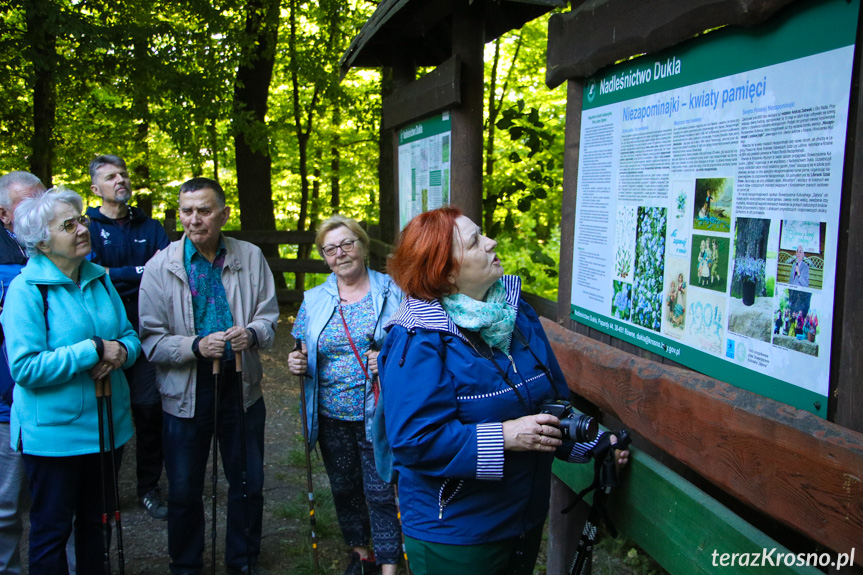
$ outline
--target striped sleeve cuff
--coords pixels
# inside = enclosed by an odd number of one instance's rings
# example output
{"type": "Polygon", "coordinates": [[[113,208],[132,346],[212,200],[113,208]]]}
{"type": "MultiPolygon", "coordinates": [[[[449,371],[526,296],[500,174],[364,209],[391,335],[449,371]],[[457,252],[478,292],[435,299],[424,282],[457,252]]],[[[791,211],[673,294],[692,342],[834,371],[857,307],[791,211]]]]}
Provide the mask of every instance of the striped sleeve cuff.
{"type": "Polygon", "coordinates": [[[477,479],[486,480],[499,480],[503,478],[504,460],[504,443],[502,422],[477,424],[477,479]]]}
{"type": "Polygon", "coordinates": [[[600,431],[596,438],[592,441],[585,443],[574,443],[570,452],[566,460],[570,463],[585,463],[590,461],[592,457],[592,453],[591,452],[605,432],[600,431]]]}

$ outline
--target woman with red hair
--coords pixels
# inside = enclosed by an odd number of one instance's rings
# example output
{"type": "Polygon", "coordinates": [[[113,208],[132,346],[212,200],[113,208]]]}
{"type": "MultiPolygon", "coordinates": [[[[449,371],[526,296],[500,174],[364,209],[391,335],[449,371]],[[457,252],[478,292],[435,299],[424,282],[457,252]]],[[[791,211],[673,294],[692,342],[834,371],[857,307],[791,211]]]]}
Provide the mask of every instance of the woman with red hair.
{"type": "MultiPolygon", "coordinates": [[[[520,296],[520,277],[504,276],[495,241],[481,234],[479,227],[452,206],[417,215],[402,231],[387,271],[405,294],[398,312],[388,321],[389,334],[379,357],[383,418],[378,420],[391,447],[402,507],[402,523],[408,558],[414,574],[532,575],[548,509],[552,458],[556,455],[571,461],[586,462],[598,440],[580,443],[562,434],[558,417],[543,412],[542,405],[569,396],[565,380],[534,310],[520,296]]],[[[618,463],[626,463],[628,452],[618,452],[618,463]]],[[[604,442],[617,443],[612,435],[604,442]]]]}

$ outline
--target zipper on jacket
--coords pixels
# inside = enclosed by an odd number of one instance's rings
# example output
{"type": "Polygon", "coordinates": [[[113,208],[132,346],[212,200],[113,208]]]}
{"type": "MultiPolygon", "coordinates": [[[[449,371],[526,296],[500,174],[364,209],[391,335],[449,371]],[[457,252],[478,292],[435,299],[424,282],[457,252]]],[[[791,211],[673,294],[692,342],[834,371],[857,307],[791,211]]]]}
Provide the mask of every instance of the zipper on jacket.
{"type": "Polygon", "coordinates": [[[444,481],[439,491],[439,520],[442,519],[444,509],[452,500],[461,489],[464,483],[463,479],[457,481],[457,483],[453,489],[448,492],[447,489],[455,480],[451,478],[444,479],[444,481]]]}
{"type": "Polygon", "coordinates": [[[509,360],[512,366],[514,373],[517,374],[519,373],[517,369],[516,364],[512,356],[508,353],[507,352],[506,356],[509,360]]]}

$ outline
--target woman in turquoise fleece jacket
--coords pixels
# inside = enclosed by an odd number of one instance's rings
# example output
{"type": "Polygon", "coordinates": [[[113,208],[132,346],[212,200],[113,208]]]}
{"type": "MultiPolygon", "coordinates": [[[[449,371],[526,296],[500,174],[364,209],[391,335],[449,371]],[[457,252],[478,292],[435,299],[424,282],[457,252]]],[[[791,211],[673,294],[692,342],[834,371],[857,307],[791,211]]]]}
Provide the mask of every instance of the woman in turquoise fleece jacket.
{"type": "MultiPolygon", "coordinates": [[[[31,492],[30,574],[66,573],[65,545],[75,520],[77,570],[81,573],[101,573],[104,553],[104,534],[101,523],[103,484],[98,479],[101,467],[95,379],[110,378],[116,448],[120,448],[132,435],[128,386],[122,369],[132,365],[140,352],[140,341],[127,319],[121,299],[102,268],[84,259],[90,252],[89,220],[81,214],[83,206],[79,195],[67,189],[23,201],[15,211],[16,233],[31,257],[21,274],[11,283],[1,318],[11,374],[16,383],[10,430],[12,448],[22,451],[31,492]]],[[[105,481],[110,481],[110,460],[105,460],[105,481]]],[[[122,451],[118,449],[115,458],[118,467],[122,451]]]]}

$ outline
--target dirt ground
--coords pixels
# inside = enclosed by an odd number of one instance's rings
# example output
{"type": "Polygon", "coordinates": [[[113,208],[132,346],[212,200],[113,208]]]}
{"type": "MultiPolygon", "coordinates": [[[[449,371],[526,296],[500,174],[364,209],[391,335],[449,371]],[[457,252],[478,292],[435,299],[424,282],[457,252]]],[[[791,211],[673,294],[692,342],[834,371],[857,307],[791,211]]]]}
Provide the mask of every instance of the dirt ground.
{"type": "MultiPolygon", "coordinates": [[[[309,522],[305,459],[299,413],[299,391],[297,380],[287,369],[287,357],[295,343],[290,334],[296,308],[283,307],[274,348],[262,353],[264,374],[263,389],[267,409],[263,533],[261,567],[273,575],[305,575],[314,573],[309,522]]],[[[126,446],[120,474],[120,490],[126,575],[168,574],[167,529],[166,522],[152,519],[138,503],[135,490],[134,471],[134,437],[126,446]]],[[[319,574],[324,575],[341,575],[347,565],[349,550],[343,543],[333,507],[327,477],[318,453],[312,453],[313,481],[317,526],[319,574]]],[[[225,503],[227,499],[227,481],[220,472],[218,480],[217,545],[216,574],[224,574],[225,503]]],[[[213,572],[211,565],[211,470],[207,469],[205,490],[205,575],[213,572]]],[[[653,572],[625,565],[625,561],[612,560],[612,569],[597,571],[616,575],[653,572]]],[[[23,574],[27,574],[27,524],[22,545],[23,574]]],[[[545,542],[534,573],[545,575],[545,542]]],[[[111,550],[114,573],[118,573],[116,548],[111,550]]],[[[167,493],[168,485],[164,474],[161,483],[163,493],[167,493]]],[[[402,565],[399,574],[406,573],[402,565]]],[[[101,575],[81,573],[77,575],[101,575]]]]}

